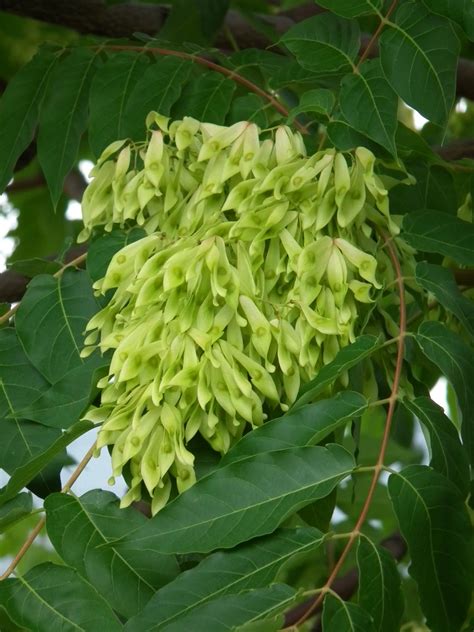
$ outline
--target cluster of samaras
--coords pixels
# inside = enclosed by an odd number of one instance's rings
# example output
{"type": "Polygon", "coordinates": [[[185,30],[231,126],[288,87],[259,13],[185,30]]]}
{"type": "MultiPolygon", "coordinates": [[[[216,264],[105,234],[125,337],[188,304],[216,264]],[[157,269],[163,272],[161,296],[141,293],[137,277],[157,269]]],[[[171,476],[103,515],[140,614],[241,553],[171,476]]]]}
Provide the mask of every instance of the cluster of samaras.
{"type": "Polygon", "coordinates": [[[180,492],[195,482],[194,457],[188,444],[198,432],[214,449],[224,454],[248,426],[259,426],[273,409],[287,410],[296,398],[301,385],[313,377],[321,366],[332,360],[340,347],[352,342],[365,303],[371,303],[381,285],[375,276],[386,256],[376,249],[376,225],[395,233],[396,228],[389,216],[387,190],[374,171],[375,157],[368,149],[358,148],[352,156],[326,149],[308,157],[300,135],[283,126],[263,137],[256,125],[244,121],[228,127],[202,123],[191,118],[173,122],[152,113],[148,142],[137,146],[122,140],[112,144],[98,162],[83,200],[84,230],[81,237],[87,238],[95,226],[142,226],[149,235],[115,253],[104,278],[96,284],[97,291],[115,290],[109,304],[89,322],[85,354],[99,346],[102,351],[114,350],[108,377],[101,381],[101,407],[90,410],[87,418],[102,423],[97,446],[112,445],[113,476],[119,475],[128,463],[132,483],[122,503],[126,505],[142,496],[143,484],[152,498],[154,514],[168,501],[173,478],[180,492]]]}

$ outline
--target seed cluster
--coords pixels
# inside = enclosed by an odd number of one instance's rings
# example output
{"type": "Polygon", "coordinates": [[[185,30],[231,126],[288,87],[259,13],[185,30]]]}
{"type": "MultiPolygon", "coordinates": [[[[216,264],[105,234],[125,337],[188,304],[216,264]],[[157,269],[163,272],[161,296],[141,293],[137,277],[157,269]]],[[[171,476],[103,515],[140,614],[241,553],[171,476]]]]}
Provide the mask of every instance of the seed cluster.
{"type": "Polygon", "coordinates": [[[115,253],[104,278],[95,285],[98,291],[114,290],[112,300],[89,323],[84,356],[96,348],[114,351],[108,376],[101,381],[101,406],[90,410],[87,417],[102,424],[96,447],[112,446],[113,476],[119,476],[126,465],[130,468],[131,484],[121,506],[141,498],[143,485],[151,497],[154,514],[168,501],[174,479],[180,493],[195,482],[194,454],[186,447],[198,432],[214,450],[224,454],[248,426],[260,426],[268,415],[287,410],[296,398],[300,387],[333,359],[339,348],[354,340],[361,317],[382,286],[377,275],[386,255],[377,251],[375,225],[395,233],[398,229],[389,216],[387,190],[374,171],[376,157],[362,146],[352,156],[329,149],[307,157],[301,136],[283,125],[265,137],[254,124],[244,121],[228,127],[206,124],[190,118],[172,122],[153,113],[149,117],[150,139],[140,147],[121,140],[109,146],[99,161],[83,200],[84,230],[80,237],[85,240],[95,227],[142,225],[149,235],[115,253]]]}

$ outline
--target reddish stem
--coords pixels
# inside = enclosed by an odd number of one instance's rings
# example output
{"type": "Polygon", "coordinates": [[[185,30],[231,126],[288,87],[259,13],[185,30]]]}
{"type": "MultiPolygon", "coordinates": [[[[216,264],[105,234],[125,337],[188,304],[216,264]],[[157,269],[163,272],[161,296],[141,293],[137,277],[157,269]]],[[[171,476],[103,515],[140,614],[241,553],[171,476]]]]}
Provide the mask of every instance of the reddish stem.
{"type": "Polygon", "coordinates": [[[356,524],[352,531],[343,551],[321,591],[315,600],[299,619],[296,626],[300,625],[305,621],[320,607],[325,595],[331,587],[347,557],[364,524],[372,502],[378,480],[384,465],[384,460],[389,439],[398,393],[404,354],[404,341],[406,329],[406,310],[404,282],[400,264],[395,247],[391,238],[386,233],[382,233],[386,245],[396,274],[399,293],[400,311],[399,329],[400,333],[397,348],[397,356],[393,383],[390,395],[385,427],[377,461],[368,493],[356,524]]]}
{"type": "Polygon", "coordinates": [[[393,0],[384,18],[380,22],[377,28],[373,34],[361,56],[357,64],[357,69],[360,68],[361,64],[366,60],[370,53],[373,47],[377,41],[387,21],[390,17],[394,11],[398,3],[398,0],[393,0]]]}
{"type": "MultiPolygon", "coordinates": [[[[289,110],[273,96],[249,80],[234,71],[224,67],[203,57],[180,51],[162,48],[151,47],[147,47],[147,51],[158,55],[173,56],[192,61],[204,66],[224,75],[235,82],[243,86],[269,102],[275,110],[284,116],[289,117],[289,110]]],[[[129,45],[107,45],[103,47],[110,50],[131,50],[144,51],[143,47],[129,45]]],[[[301,133],[308,134],[307,128],[296,120],[294,124],[301,133]]]]}

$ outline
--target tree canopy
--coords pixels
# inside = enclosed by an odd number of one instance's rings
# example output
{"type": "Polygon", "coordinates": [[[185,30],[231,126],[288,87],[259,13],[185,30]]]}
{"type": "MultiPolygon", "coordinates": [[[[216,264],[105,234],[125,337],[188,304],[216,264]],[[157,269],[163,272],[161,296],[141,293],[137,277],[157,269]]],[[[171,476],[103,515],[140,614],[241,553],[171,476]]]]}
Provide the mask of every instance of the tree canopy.
{"type": "Polygon", "coordinates": [[[289,630],[466,632],[473,628],[472,489],[474,382],[474,3],[470,0],[192,0],[130,2],[121,0],[0,0],[0,209],[12,247],[0,278],[0,467],[6,475],[0,493],[0,544],[4,563],[0,586],[1,631],[232,630],[243,632],[289,630]],[[101,451],[110,455],[110,487],[74,494],[74,482],[101,451]],[[95,440],[67,480],[68,446],[94,428],[95,440]],[[441,408],[429,393],[446,384],[446,406],[441,408]],[[125,481],[125,495],[112,492],[116,479],[125,481]]]}

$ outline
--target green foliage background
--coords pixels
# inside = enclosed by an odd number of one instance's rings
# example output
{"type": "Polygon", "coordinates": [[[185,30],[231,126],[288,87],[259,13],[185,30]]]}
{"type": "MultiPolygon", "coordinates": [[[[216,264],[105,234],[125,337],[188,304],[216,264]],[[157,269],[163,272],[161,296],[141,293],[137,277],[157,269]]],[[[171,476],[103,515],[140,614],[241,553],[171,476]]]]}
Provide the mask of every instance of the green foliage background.
{"type": "MultiPolygon", "coordinates": [[[[300,8],[305,2],[175,0],[164,26],[155,37],[138,32],[120,40],[90,35],[0,12],[0,189],[19,214],[10,269],[31,278],[18,310],[0,320],[0,466],[9,477],[0,494],[0,551],[8,561],[44,512],[48,539],[38,540],[10,578],[0,583],[0,628],[6,632],[20,630],[205,630],[274,631],[289,623],[298,603],[325,594],[323,610],[300,627],[328,632],[418,630],[441,632],[473,630],[472,583],[472,464],[474,456],[474,334],[473,119],[473,105],[463,97],[459,65],[474,65],[474,4],[469,0],[328,0],[317,4],[327,10],[277,30],[275,19],[300,8]],[[85,183],[78,166],[81,160],[95,161],[107,145],[118,138],[145,139],[145,117],[151,109],[175,118],[186,116],[221,125],[248,119],[267,129],[285,122],[304,130],[309,153],[327,145],[347,152],[362,144],[371,149],[400,184],[410,173],[411,185],[397,184],[390,193],[391,213],[404,216],[401,238],[418,253],[415,277],[404,280],[429,294],[428,314],[409,302],[403,376],[384,465],[390,467],[370,491],[370,477],[379,456],[389,402],[374,407],[360,392],[371,366],[383,366],[384,338],[367,334],[342,351],[303,391],[290,412],[245,435],[221,461],[205,465],[209,473],[151,520],[135,508],[120,510],[114,493],[96,489],[82,496],[61,493],[60,472],[70,461],[66,447],[93,426],[80,418],[97,396],[97,383],[111,359],[94,354],[85,360],[79,356],[86,322],[100,307],[91,284],[103,275],[113,254],[137,235],[135,228],[92,236],[85,269],[64,266],[64,258],[81,227],[64,215],[69,202],[80,199],[85,183]],[[353,545],[339,570],[344,582],[358,569],[359,583],[345,595],[320,590],[349,541],[353,545]],[[442,375],[449,381],[449,418],[429,397],[429,391],[442,375]],[[271,46],[239,47],[239,19],[271,46]],[[409,550],[393,556],[381,545],[395,535],[409,550]],[[424,466],[414,430],[420,424],[430,463],[424,466]],[[409,105],[429,120],[420,132],[415,130],[409,105]],[[349,389],[336,394],[331,385],[349,370],[349,389]],[[370,500],[368,519],[358,523],[366,498],[370,500]]],[[[399,300],[394,299],[386,315],[398,336],[399,300]]],[[[389,399],[392,383],[377,373],[381,395],[389,399]]]]}

